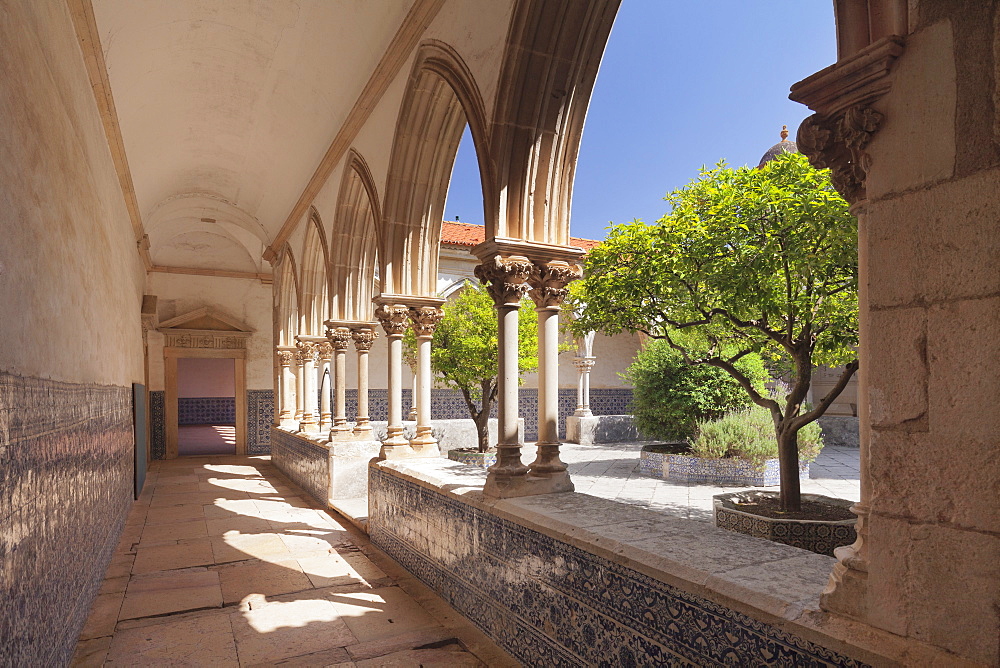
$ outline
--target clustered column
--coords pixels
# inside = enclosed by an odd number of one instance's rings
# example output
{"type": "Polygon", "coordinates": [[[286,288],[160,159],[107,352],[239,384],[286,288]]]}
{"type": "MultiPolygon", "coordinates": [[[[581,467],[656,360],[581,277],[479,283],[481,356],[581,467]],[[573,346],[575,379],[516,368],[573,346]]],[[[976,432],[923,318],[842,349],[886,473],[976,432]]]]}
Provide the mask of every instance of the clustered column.
{"type": "Polygon", "coordinates": [[[280,390],[281,396],[279,414],[279,426],[286,429],[295,428],[295,403],[296,399],[295,384],[295,376],[291,366],[295,358],[295,349],[282,349],[277,351],[276,350],[280,366],[281,380],[280,390]]]}
{"type": "Polygon", "coordinates": [[[574,357],[574,364],[578,370],[577,406],[574,415],[577,417],[592,417],[593,415],[589,404],[590,394],[590,374],[591,370],[595,364],[596,358],[592,356],[574,357]]]}
{"type": "Polygon", "coordinates": [[[353,339],[358,358],[357,407],[357,416],[354,429],[354,436],[358,438],[371,439],[372,428],[370,422],[368,401],[369,397],[369,352],[379,333],[371,325],[351,330],[351,335],[353,339]]]}
{"type": "Polygon", "coordinates": [[[408,324],[408,308],[399,304],[380,304],[375,312],[388,338],[388,416],[387,439],[383,442],[379,457],[384,459],[413,456],[408,442],[403,436],[402,413],[402,339],[408,324]]]}
{"type": "Polygon", "coordinates": [[[294,422],[300,430],[303,419],[305,403],[305,392],[304,388],[305,378],[304,367],[306,355],[303,349],[296,343],[295,360],[295,381],[296,385],[295,398],[295,407],[294,422]]]}
{"type": "Polygon", "coordinates": [[[320,409],[319,432],[327,434],[332,426],[331,399],[331,362],[333,355],[333,348],[329,341],[324,341],[319,344],[319,353],[320,365],[318,370],[320,394],[320,409]]]}
{"type": "Polygon", "coordinates": [[[346,327],[339,326],[327,328],[327,336],[330,341],[334,351],[334,381],[335,395],[333,425],[330,435],[330,440],[339,440],[350,431],[346,418],[346,352],[351,340],[351,331],[346,327]]]}
{"type": "Polygon", "coordinates": [[[442,308],[435,306],[410,307],[409,314],[417,341],[418,350],[417,373],[418,392],[416,396],[417,420],[415,437],[409,442],[416,456],[438,456],[439,452],[436,439],[432,436],[431,415],[431,396],[432,376],[430,360],[431,352],[431,341],[434,331],[443,317],[442,308]]]}
{"type": "Polygon", "coordinates": [[[319,426],[317,412],[317,386],[316,364],[318,360],[318,347],[316,343],[306,340],[300,340],[296,343],[303,355],[303,364],[302,369],[304,376],[303,388],[304,394],[303,413],[300,431],[307,433],[317,433],[319,426]]]}

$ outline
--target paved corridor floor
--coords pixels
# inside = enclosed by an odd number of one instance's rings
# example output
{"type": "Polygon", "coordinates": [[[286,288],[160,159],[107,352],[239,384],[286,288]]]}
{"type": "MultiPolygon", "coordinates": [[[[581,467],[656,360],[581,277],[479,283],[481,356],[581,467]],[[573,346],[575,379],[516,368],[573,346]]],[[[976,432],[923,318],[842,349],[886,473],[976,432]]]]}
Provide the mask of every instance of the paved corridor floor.
{"type": "Polygon", "coordinates": [[[511,665],[510,659],[452,609],[369,544],[363,535],[335,520],[273,467],[267,457],[239,458],[215,456],[153,462],[142,496],[133,506],[122,537],[79,641],[73,665],[153,665],[232,666],[272,665],[363,666],[452,666],[511,665]]]}

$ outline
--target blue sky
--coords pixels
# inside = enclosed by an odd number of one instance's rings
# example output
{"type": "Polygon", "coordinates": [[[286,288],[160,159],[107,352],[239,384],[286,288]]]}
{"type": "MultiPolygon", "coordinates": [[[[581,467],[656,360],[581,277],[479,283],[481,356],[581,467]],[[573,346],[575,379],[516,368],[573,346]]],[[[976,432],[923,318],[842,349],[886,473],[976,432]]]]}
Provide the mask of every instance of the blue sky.
{"type": "MultiPolygon", "coordinates": [[[[699,167],[724,159],[732,165],[756,164],[767,149],[779,141],[781,125],[788,124],[792,140],[799,122],[811,113],[806,107],[786,99],[790,85],[833,63],[836,58],[834,17],[830,0],[623,0],[604,56],[590,106],[577,167],[571,223],[572,236],[603,240],[609,222],[623,223],[636,218],[652,223],[668,210],[662,196],[696,178],[699,167]]],[[[458,152],[444,218],[482,223],[482,199],[474,151],[467,131],[458,152]]]]}

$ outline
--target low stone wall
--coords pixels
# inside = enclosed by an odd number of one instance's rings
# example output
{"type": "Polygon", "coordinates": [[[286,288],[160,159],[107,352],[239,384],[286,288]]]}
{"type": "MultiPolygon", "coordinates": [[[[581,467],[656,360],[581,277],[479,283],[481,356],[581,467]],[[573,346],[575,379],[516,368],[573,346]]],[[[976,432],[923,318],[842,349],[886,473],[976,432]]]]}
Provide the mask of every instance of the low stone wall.
{"type": "MultiPolygon", "coordinates": [[[[470,418],[462,419],[432,419],[431,424],[433,437],[438,440],[439,448],[443,456],[447,456],[447,451],[463,448],[476,447],[478,443],[477,429],[474,421],[470,418]]],[[[379,441],[384,441],[387,437],[387,423],[384,421],[372,422],[374,438],[379,441]]],[[[488,428],[490,443],[496,443],[497,437],[498,422],[496,418],[490,418],[488,422],[488,428]]],[[[403,421],[404,437],[410,439],[415,438],[416,426],[415,421],[403,421]]],[[[519,421],[519,443],[524,445],[524,420],[522,417],[519,421]]]]}
{"type": "Polygon", "coordinates": [[[605,443],[633,442],[642,439],[631,415],[596,415],[589,417],[582,417],[570,416],[566,418],[566,439],[571,442],[586,445],[605,443]]]}
{"type": "Polygon", "coordinates": [[[818,419],[822,432],[824,445],[859,448],[859,418],[846,416],[825,416],[818,419]]]}
{"type": "Polygon", "coordinates": [[[278,428],[272,428],[270,441],[272,463],[289,478],[325,506],[328,502],[330,481],[328,460],[329,456],[329,448],[305,438],[278,428]]]}
{"type": "Polygon", "coordinates": [[[488,499],[460,465],[435,459],[380,462],[369,466],[369,529],[372,542],[408,569],[525,665],[791,665],[862,666],[869,662],[892,663],[915,656],[899,637],[819,612],[817,602],[835,561],[831,558],[588,495],[569,493],[502,500],[488,499]]]}

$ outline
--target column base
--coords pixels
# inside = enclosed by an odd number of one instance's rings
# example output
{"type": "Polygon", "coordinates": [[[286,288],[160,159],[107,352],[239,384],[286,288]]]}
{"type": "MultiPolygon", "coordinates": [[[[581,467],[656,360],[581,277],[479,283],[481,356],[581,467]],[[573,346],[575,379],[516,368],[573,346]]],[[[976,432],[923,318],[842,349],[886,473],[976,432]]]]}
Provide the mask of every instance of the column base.
{"type": "MultiPolygon", "coordinates": [[[[867,601],[867,588],[868,572],[846,566],[843,560],[834,565],[827,585],[820,597],[820,608],[824,611],[863,621],[867,619],[868,608],[867,601]]],[[[847,548],[838,548],[837,552],[847,548]]]]}
{"type": "Polygon", "coordinates": [[[279,421],[279,428],[283,429],[283,430],[295,432],[299,431],[299,423],[295,419],[291,418],[284,418],[279,421]]]}
{"type": "Polygon", "coordinates": [[[303,421],[300,425],[300,432],[308,434],[316,434],[320,432],[319,423],[314,421],[303,421]]]}
{"type": "Polygon", "coordinates": [[[416,436],[408,442],[414,454],[415,457],[440,457],[440,449],[437,440],[433,437],[431,426],[416,426],[416,436]]]}
{"type": "Polygon", "coordinates": [[[545,494],[550,494],[576,491],[567,471],[563,471],[542,477],[528,475],[507,477],[488,472],[487,479],[483,489],[484,496],[495,498],[511,498],[545,494]]]}
{"type": "Polygon", "coordinates": [[[372,438],[372,426],[368,418],[361,419],[359,418],[353,429],[354,436],[361,437],[371,440],[372,438]]]}

